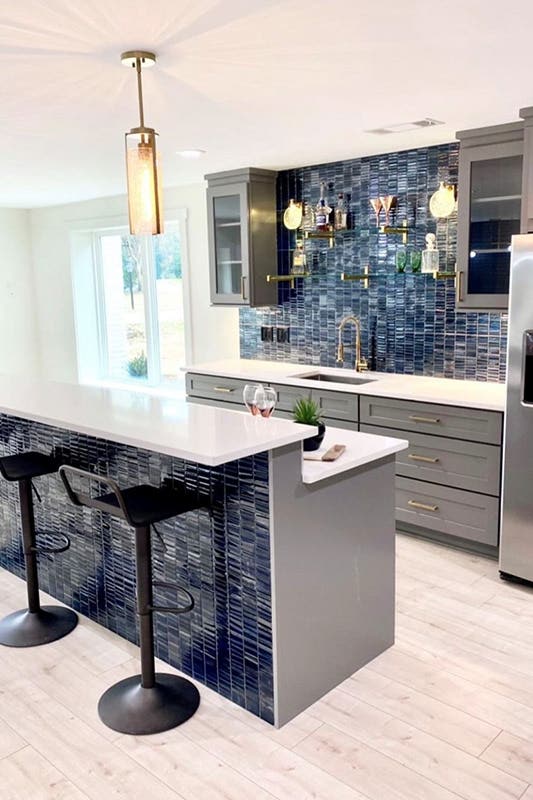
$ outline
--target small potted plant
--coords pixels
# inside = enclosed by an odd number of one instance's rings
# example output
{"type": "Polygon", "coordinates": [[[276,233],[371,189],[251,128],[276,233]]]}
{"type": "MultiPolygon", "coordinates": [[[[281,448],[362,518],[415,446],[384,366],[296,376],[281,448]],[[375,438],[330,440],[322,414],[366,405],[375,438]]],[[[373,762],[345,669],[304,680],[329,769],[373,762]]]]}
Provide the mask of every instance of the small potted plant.
{"type": "Polygon", "coordinates": [[[295,404],[293,410],[293,415],[295,422],[302,424],[314,426],[318,428],[318,433],[314,436],[303,441],[303,447],[304,451],[313,451],[319,449],[324,438],[326,429],[321,417],[320,409],[317,403],[309,398],[301,398],[295,404]]]}

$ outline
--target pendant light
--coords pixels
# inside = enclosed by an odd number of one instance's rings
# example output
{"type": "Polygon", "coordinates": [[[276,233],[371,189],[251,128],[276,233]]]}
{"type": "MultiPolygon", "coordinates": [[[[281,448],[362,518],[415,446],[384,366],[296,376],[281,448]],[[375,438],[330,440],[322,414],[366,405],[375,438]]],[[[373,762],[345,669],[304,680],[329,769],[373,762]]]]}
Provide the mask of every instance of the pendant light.
{"type": "Polygon", "coordinates": [[[143,51],[128,51],[121,54],[121,64],[136,69],[140,123],[125,134],[129,221],[131,235],[156,234],[164,233],[162,201],[162,188],[161,171],[158,158],[156,140],[158,135],[154,129],[145,126],[142,87],[142,67],[148,68],[155,64],[156,58],[154,53],[143,51]]]}

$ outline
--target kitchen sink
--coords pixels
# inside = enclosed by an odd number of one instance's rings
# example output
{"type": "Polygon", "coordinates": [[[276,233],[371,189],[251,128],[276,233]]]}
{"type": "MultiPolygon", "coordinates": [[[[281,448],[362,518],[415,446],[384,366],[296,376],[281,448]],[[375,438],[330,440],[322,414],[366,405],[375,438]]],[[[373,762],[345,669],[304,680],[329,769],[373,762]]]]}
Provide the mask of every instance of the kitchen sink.
{"type": "Polygon", "coordinates": [[[347,375],[334,375],[327,373],[317,372],[308,374],[290,376],[293,378],[297,378],[318,381],[324,382],[341,383],[353,385],[360,385],[375,381],[375,378],[356,377],[347,375]]]}

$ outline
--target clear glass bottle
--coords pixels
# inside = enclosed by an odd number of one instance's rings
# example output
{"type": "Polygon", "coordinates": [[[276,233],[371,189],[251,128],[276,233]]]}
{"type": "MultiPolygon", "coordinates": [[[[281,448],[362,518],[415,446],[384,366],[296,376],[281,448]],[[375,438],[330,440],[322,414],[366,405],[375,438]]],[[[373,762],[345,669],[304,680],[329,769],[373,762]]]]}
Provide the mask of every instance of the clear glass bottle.
{"type": "Polygon", "coordinates": [[[303,215],[301,227],[303,231],[313,231],[316,229],[315,212],[313,207],[310,203],[304,202],[303,215]]]}
{"type": "Polygon", "coordinates": [[[295,250],[293,251],[292,264],[292,274],[297,275],[301,275],[306,272],[307,258],[304,248],[304,244],[303,240],[299,239],[296,242],[295,250]]]}
{"type": "Polygon", "coordinates": [[[326,231],[330,230],[330,216],[332,209],[327,203],[326,195],[327,185],[325,181],[322,181],[320,185],[320,198],[317,204],[315,214],[315,229],[318,231],[326,231]]]}
{"type": "Polygon", "coordinates": [[[345,201],[344,194],[340,193],[338,196],[337,205],[334,212],[334,226],[335,230],[346,230],[348,226],[348,214],[345,201]]]}
{"type": "Polygon", "coordinates": [[[436,247],[436,236],[432,233],[428,233],[425,238],[426,242],[426,248],[422,252],[422,272],[425,273],[439,272],[439,252],[436,247]]]}

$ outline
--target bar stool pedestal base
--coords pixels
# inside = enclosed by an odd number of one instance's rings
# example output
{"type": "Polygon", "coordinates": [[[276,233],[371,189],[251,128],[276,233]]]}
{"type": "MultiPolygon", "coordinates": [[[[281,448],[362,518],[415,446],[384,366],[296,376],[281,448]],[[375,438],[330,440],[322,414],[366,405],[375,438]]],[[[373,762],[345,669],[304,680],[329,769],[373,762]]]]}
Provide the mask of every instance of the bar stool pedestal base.
{"type": "Polygon", "coordinates": [[[185,722],[196,712],[200,702],[200,695],[194,684],[184,678],[164,673],[156,673],[154,688],[143,688],[141,684],[141,676],[137,675],[123,680],[110,687],[102,696],[98,705],[98,712],[101,719],[109,728],[122,733],[134,735],[149,735],[169,730],[185,722]]]}
{"type": "Polygon", "coordinates": [[[31,612],[26,609],[17,611],[0,620],[0,644],[13,647],[31,647],[46,644],[62,638],[71,632],[78,625],[78,617],[72,610],[59,606],[43,606],[36,612],[31,612]]]}

